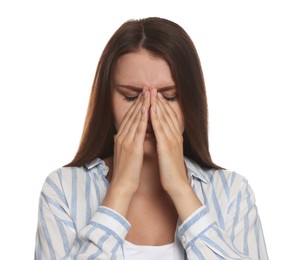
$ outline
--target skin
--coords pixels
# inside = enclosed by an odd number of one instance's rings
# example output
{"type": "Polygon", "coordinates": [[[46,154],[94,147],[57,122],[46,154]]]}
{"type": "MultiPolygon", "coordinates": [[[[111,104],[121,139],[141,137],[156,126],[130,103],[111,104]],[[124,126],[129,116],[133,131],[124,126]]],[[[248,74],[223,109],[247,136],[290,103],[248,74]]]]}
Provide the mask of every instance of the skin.
{"type": "Polygon", "coordinates": [[[113,109],[117,133],[114,139],[114,156],[105,160],[110,169],[108,176],[110,186],[102,204],[117,211],[129,221],[132,227],[127,235],[126,240],[136,244],[149,245],[161,245],[173,242],[177,219],[183,221],[202,205],[200,201],[192,189],[188,180],[183,155],[183,143],[182,134],[184,130],[184,121],[170,69],[166,61],[141,48],[138,52],[126,54],[120,57],[115,67],[112,92],[113,109]]]}

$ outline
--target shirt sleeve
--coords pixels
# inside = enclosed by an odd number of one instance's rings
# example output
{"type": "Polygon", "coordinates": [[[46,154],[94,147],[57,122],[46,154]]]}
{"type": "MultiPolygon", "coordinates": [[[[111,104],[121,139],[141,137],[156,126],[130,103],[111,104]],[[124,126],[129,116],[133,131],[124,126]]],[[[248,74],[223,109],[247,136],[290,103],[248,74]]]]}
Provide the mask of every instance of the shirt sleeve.
{"type": "Polygon", "coordinates": [[[80,260],[85,259],[123,259],[122,246],[124,238],[131,226],[126,219],[111,209],[103,206],[99,206],[87,225],[77,232],[75,224],[71,218],[67,203],[63,195],[62,190],[58,182],[54,182],[53,178],[48,178],[43,187],[40,198],[38,222],[36,238],[35,259],[39,260],[44,259],[76,259],[80,260]]]}
{"type": "Polygon", "coordinates": [[[188,259],[237,259],[268,260],[267,252],[262,229],[256,206],[254,193],[248,183],[244,180],[241,187],[229,204],[225,221],[225,225],[222,229],[212,217],[208,209],[205,205],[197,210],[182,223],[178,230],[178,237],[186,251],[188,259]]]}

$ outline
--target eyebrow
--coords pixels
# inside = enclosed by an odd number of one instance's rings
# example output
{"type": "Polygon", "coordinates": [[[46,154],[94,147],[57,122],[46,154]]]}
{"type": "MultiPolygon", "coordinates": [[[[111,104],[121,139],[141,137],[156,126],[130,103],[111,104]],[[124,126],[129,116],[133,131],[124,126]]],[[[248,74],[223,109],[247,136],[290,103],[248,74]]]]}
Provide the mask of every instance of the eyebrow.
{"type": "MultiPolygon", "coordinates": [[[[115,84],[114,86],[122,88],[124,88],[135,91],[142,91],[143,88],[141,87],[139,87],[131,85],[115,84]]],[[[176,87],[175,85],[168,85],[170,86],[165,86],[160,88],[156,88],[160,91],[167,91],[173,89],[177,88],[176,87]]]]}

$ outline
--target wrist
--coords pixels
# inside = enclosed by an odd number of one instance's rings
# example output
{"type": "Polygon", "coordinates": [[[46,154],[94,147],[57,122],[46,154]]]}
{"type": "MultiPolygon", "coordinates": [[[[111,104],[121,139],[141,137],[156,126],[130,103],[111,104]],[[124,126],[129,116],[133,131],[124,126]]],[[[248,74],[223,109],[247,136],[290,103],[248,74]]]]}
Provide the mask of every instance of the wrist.
{"type": "Polygon", "coordinates": [[[102,205],[110,208],[116,211],[123,216],[126,217],[128,211],[129,205],[134,194],[134,192],[121,186],[118,186],[110,184],[109,189],[108,189],[105,197],[102,203],[102,205]]]}
{"type": "Polygon", "coordinates": [[[179,178],[178,180],[174,180],[172,179],[170,183],[165,185],[163,185],[164,189],[172,199],[175,197],[177,198],[185,193],[188,193],[193,190],[192,189],[188,179],[183,178],[181,179],[179,178]]]}
{"type": "Polygon", "coordinates": [[[179,185],[179,187],[172,190],[168,193],[172,200],[178,213],[179,217],[182,222],[188,217],[195,211],[202,206],[202,204],[198,197],[193,190],[189,183],[185,183],[184,185],[179,185]]]}

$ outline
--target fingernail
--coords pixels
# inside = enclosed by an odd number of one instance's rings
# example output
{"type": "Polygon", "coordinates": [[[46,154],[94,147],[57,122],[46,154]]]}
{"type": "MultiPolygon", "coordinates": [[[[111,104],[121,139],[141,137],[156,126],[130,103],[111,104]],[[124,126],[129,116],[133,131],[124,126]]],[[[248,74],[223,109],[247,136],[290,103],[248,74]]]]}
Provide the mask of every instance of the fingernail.
{"type": "Polygon", "coordinates": [[[149,95],[149,92],[145,89],[144,95],[145,99],[147,99],[149,95]]]}
{"type": "Polygon", "coordinates": [[[156,107],[154,106],[152,106],[152,110],[155,114],[157,112],[156,109],[156,107]]]}
{"type": "Polygon", "coordinates": [[[159,98],[163,99],[164,98],[162,94],[159,92],[158,93],[159,98]]]}
{"type": "Polygon", "coordinates": [[[155,89],[153,89],[153,92],[154,96],[157,96],[157,90],[155,89]]]}
{"type": "Polygon", "coordinates": [[[146,110],[145,106],[144,108],[143,106],[141,110],[142,114],[145,114],[146,110]]]}

